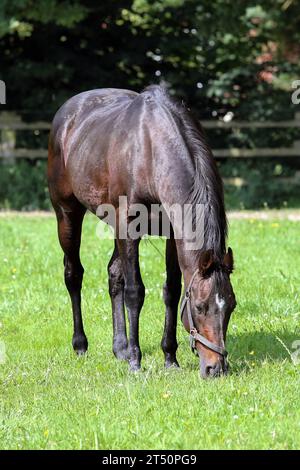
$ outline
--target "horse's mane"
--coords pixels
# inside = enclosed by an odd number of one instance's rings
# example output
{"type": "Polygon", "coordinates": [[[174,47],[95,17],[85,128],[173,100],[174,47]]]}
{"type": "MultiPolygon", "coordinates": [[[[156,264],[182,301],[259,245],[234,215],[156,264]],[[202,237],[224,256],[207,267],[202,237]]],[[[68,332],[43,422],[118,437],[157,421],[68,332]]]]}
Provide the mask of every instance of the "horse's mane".
{"type": "MultiPolygon", "coordinates": [[[[180,121],[181,133],[184,129],[185,139],[185,143],[195,163],[195,174],[193,187],[187,196],[185,203],[190,204],[194,207],[198,204],[204,204],[204,215],[205,219],[204,224],[204,243],[201,251],[209,249],[213,250],[215,256],[221,261],[226,251],[227,221],[225,212],[224,199],[223,183],[218,171],[217,166],[211,151],[206,141],[203,130],[198,121],[188,109],[181,103],[170,97],[165,87],[154,85],[145,88],[145,92],[150,92],[158,100],[162,101],[168,108],[180,121]]],[[[196,251],[194,256],[199,256],[200,252],[196,251]]]]}

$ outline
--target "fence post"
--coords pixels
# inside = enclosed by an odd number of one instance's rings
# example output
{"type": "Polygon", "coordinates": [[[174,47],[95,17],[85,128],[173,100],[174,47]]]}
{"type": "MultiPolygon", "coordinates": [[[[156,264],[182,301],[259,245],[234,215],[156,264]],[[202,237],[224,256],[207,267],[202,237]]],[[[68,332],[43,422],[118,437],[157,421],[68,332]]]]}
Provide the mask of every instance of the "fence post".
{"type": "MultiPolygon", "coordinates": [[[[300,140],[295,140],[294,143],[294,148],[298,149],[299,153],[299,158],[300,156],[300,140]]],[[[300,112],[296,112],[298,113],[295,113],[295,121],[298,121],[300,124],[300,112]]]]}
{"type": "Polygon", "coordinates": [[[2,80],[0,80],[0,103],[1,105],[5,105],[6,103],[6,85],[4,81],[2,80]]]}
{"type": "Polygon", "coordinates": [[[16,143],[16,130],[12,129],[10,124],[15,124],[21,122],[21,118],[15,113],[5,111],[0,113],[0,123],[5,125],[5,128],[1,130],[0,153],[4,156],[3,163],[14,163],[16,158],[14,158],[16,143]]]}

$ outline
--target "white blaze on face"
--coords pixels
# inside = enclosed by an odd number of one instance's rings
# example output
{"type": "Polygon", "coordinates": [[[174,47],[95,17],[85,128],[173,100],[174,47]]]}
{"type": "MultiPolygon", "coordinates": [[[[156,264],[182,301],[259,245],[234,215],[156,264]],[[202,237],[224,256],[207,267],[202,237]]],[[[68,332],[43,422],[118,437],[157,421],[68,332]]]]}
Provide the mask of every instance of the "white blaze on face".
{"type": "Polygon", "coordinates": [[[225,304],[225,300],[217,293],[215,297],[216,303],[219,309],[222,310],[224,308],[225,304]]]}

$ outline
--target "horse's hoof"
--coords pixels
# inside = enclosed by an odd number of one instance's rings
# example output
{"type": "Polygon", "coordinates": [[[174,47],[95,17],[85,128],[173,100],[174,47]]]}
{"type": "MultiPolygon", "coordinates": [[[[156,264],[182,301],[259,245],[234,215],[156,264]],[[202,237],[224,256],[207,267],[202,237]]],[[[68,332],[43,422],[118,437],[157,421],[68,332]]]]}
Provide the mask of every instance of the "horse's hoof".
{"type": "Polygon", "coordinates": [[[133,373],[137,373],[141,371],[141,365],[137,363],[133,362],[135,363],[130,363],[129,367],[129,371],[133,373]]]}
{"type": "Polygon", "coordinates": [[[126,349],[118,350],[113,350],[113,352],[115,356],[118,360],[128,361],[129,359],[129,352],[127,348],[126,349]]]}
{"type": "Polygon", "coordinates": [[[165,362],[165,368],[168,369],[179,369],[180,367],[179,362],[178,364],[177,360],[168,360],[166,361],[165,362]]]}
{"type": "Polygon", "coordinates": [[[87,350],[75,350],[76,355],[79,357],[85,356],[87,352],[87,350]]]}
{"type": "Polygon", "coordinates": [[[75,336],[73,336],[72,343],[72,345],[74,350],[78,356],[83,356],[86,352],[88,348],[88,342],[86,337],[81,335],[82,336],[77,335],[75,336]]]}

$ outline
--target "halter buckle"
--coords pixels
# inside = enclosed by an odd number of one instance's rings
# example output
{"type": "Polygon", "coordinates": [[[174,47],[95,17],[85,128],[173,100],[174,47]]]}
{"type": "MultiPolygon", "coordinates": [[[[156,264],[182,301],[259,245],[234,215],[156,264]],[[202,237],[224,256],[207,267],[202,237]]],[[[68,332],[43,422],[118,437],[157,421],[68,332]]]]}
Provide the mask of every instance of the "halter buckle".
{"type": "Polygon", "coordinates": [[[194,328],[193,327],[190,331],[190,347],[193,353],[196,353],[194,354],[198,355],[198,352],[196,346],[196,341],[194,335],[196,333],[196,329],[194,328]]]}

